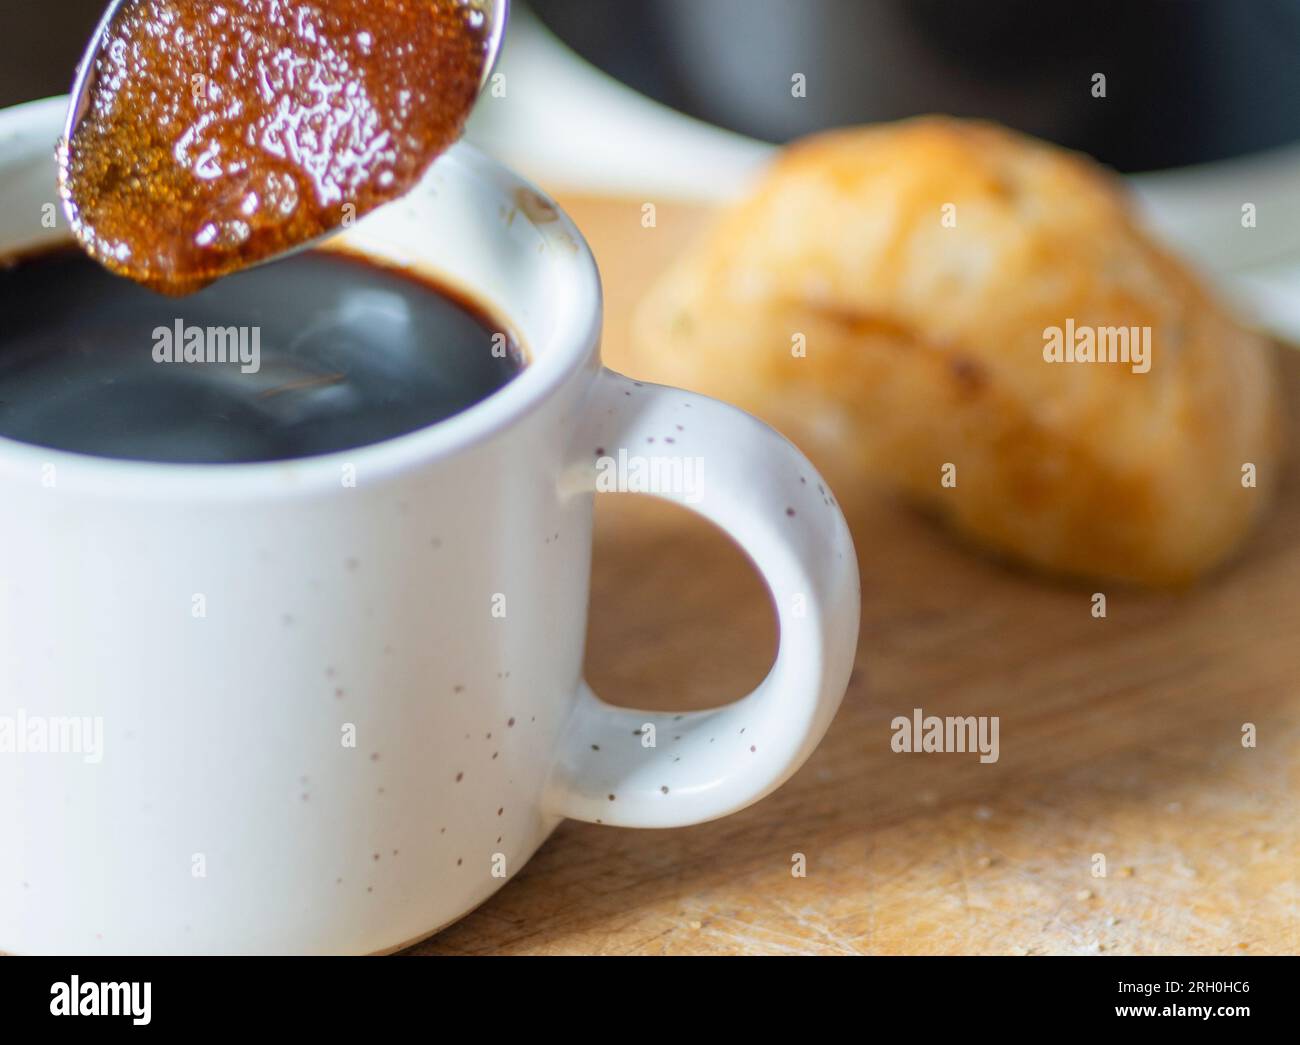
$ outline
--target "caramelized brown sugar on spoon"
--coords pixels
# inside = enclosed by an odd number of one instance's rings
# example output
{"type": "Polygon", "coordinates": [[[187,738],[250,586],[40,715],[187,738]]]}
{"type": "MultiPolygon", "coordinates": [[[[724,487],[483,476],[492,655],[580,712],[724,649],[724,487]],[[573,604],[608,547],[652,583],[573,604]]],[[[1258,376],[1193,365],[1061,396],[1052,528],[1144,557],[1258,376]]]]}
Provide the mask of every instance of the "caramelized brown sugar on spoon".
{"type": "Polygon", "coordinates": [[[73,229],[84,248],[106,267],[165,293],[182,294],[311,240],[407,192],[437,156],[458,138],[478,92],[488,53],[483,13],[465,0],[131,0],[113,17],[98,53],[88,108],[60,150],[61,190],[73,229]]]}

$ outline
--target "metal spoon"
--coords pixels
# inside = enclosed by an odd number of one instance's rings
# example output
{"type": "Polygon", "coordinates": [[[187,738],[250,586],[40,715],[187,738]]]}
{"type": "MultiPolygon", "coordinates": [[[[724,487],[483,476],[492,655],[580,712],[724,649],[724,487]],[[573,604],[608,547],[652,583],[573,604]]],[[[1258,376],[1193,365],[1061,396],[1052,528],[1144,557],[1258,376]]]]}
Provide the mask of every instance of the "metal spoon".
{"type": "MultiPolygon", "coordinates": [[[[111,0],[91,37],[78,68],[76,77],[70,93],[70,102],[64,126],[63,140],[71,141],[74,131],[90,105],[91,90],[95,82],[97,58],[108,30],[122,7],[138,0],[111,0]]],[[[497,62],[509,17],[510,0],[471,0],[471,6],[483,12],[488,24],[487,40],[488,54],[480,84],[480,91],[486,86],[497,62]]]]}
{"type": "MultiPolygon", "coordinates": [[[[61,155],[72,140],[77,127],[89,108],[96,79],[97,59],[111,25],[122,7],[140,0],[111,0],[91,37],[77,70],[76,78],[71,90],[60,150],[61,155]]],[[[480,92],[488,83],[499,57],[509,16],[510,0],[469,0],[470,5],[484,15],[487,23],[487,56],[480,83],[480,92]]],[[[306,249],[338,230],[332,230],[308,243],[298,244],[282,254],[262,259],[258,264],[268,263],[280,257],[306,249]]],[[[59,173],[60,187],[66,200],[66,165],[61,162],[59,173]]]]}

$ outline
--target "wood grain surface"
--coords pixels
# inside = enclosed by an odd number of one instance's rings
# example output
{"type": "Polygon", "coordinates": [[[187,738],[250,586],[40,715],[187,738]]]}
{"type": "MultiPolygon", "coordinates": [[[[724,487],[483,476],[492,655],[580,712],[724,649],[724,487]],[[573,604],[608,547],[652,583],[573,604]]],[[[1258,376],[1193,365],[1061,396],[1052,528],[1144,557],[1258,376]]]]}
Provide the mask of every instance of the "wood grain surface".
{"type": "MultiPolygon", "coordinates": [[[[1092,585],[1052,583],[989,560],[889,497],[839,487],[859,551],[864,604],[857,670],[836,721],[809,763],[779,792],[738,815],[694,828],[643,832],[567,822],[509,885],[482,907],[410,954],[1298,953],[1300,943],[1300,453],[1292,455],[1278,505],[1236,563],[1193,590],[1177,594],[1111,589],[1106,619],[1091,616],[1092,585]],[[927,714],[1000,716],[1000,760],[986,766],[973,754],[900,754],[890,750],[890,721],[920,706],[927,714]],[[1255,724],[1257,747],[1242,746],[1243,723],[1255,724]],[[806,877],[792,875],[794,853],[806,857],[806,877]]],[[[613,702],[656,709],[708,707],[739,698],[762,677],[774,657],[774,615],[764,590],[742,554],[700,520],[646,498],[600,497],[587,673],[596,690],[613,702]]],[[[705,216],[698,209],[657,201],[657,227],[641,228],[641,200],[564,199],[595,249],[607,285],[606,361],[617,369],[625,354],[629,311],[646,282],[686,241],[705,216]]],[[[1284,366],[1293,422],[1300,414],[1300,357],[1287,351],[1284,366]]]]}

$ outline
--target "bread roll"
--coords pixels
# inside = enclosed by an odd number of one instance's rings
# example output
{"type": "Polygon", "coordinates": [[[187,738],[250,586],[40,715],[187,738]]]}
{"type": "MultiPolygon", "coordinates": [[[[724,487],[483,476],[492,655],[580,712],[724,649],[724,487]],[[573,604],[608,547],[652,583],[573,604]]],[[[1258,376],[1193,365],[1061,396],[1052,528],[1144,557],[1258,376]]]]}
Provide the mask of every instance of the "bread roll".
{"type": "Polygon", "coordinates": [[[1228,557],[1263,511],[1278,470],[1280,405],[1272,344],[1238,324],[1197,277],[1140,229],[1118,179],[1083,157],[987,124],[929,118],[820,135],[787,148],[748,198],[728,212],[648,294],[634,320],[635,372],[735,401],[793,436],[838,481],[884,483],[937,510],[957,528],[991,548],[1051,572],[1158,585],[1186,583],[1228,557]]]}

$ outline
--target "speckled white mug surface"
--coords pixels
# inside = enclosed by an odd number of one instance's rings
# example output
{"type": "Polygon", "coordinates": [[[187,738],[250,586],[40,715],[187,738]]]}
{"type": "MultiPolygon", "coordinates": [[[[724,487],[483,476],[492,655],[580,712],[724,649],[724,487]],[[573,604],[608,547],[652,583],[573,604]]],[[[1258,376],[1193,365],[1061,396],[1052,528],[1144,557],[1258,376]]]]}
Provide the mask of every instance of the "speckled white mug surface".
{"type": "MultiPolygon", "coordinates": [[[[532,360],[515,381],[458,416],[408,435],[341,453],[284,462],[195,466],[130,462],[68,454],[0,439],[0,951],[20,953],[367,953],[393,950],[456,920],[509,881],[564,817],[631,827],[674,827],[728,815],[774,790],[802,764],[825,731],[847,685],[859,628],[858,572],[847,525],[819,475],[787,441],[746,414],[704,397],[626,379],[599,366],[600,288],[594,261],[576,228],[551,202],[501,167],[463,144],[442,158],[415,192],[343,233],[344,246],[437,274],[510,323],[532,360]],[[616,708],[597,699],[581,682],[595,494],[603,481],[673,499],[722,527],[746,550],[768,582],[778,613],[781,644],[770,674],[752,695],[718,710],[669,716],[616,708]]],[[[42,221],[55,197],[53,151],[65,104],[60,98],[0,113],[0,251],[68,238],[42,221]]]]}

